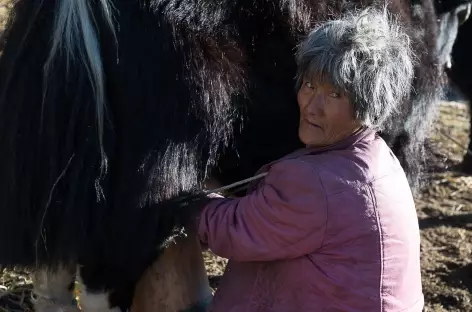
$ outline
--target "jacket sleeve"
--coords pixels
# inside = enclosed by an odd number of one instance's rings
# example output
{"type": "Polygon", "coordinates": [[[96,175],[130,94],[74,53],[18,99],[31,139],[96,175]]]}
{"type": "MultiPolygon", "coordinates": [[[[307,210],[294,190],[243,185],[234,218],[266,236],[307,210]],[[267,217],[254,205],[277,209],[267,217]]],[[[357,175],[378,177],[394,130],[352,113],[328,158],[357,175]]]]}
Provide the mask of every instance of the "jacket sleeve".
{"type": "Polygon", "coordinates": [[[275,164],[269,171],[262,185],[255,191],[241,198],[235,199],[216,199],[212,201],[203,208],[199,221],[198,229],[201,242],[207,245],[216,255],[238,261],[267,261],[294,258],[316,251],[321,245],[324,236],[327,219],[327,208],[326,195],[318,175],[313,166],[300,160],[287,160],[275,164]]]}

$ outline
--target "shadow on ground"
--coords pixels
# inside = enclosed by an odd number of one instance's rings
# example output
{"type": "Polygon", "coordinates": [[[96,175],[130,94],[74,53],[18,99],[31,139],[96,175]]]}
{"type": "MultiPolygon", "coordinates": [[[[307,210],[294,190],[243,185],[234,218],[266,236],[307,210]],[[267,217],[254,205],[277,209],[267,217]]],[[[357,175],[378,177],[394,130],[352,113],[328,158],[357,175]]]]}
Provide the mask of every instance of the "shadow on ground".
{"type": "MultiPolygon", "coordinates": [[[[433,210],[430,211],[436,215],[425,218],[419,220],[419,225],[422,230],[430,228],[435,228],[441,226],[460,228],[468,229],[472,230],[472,213],[468,213],[457,215],[448,216],[433,210]]],[[[425,213],[428,208],[424,208],[425,213]]]]}
{"type": "Polygon", "coordinates": [[[448,274],[441,277],[442,280],[452,287],[464,288],[472,292],[472,263],[467,264],[463,266],[459,265],[455,263],[447,263],[448,267],[451,271],[448,274]]]}

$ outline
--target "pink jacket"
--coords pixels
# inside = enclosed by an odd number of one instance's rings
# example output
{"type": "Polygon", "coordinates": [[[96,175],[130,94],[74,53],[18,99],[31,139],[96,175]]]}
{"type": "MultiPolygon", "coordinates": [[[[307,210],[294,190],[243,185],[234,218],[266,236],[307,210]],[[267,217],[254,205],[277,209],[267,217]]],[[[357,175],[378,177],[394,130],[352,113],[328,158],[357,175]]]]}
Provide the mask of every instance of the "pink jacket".
{"type": "Polygon", "coordinates": [[[377,312],[423,311],[423,299],[420,270],[420,237],[414,201],[402,167],[385,142],[372,130],[364,130],[333,146],[319,149],[309,148],[303,149],[265,166],[259,172],[268,171],[266,178],[255,184],[245,197],[234,199],[215,199],[204,208],[199,221],[199,238],[217,255],[230,259],[210,311],[215,312],[237,312],[348,311],[377,312]]]}

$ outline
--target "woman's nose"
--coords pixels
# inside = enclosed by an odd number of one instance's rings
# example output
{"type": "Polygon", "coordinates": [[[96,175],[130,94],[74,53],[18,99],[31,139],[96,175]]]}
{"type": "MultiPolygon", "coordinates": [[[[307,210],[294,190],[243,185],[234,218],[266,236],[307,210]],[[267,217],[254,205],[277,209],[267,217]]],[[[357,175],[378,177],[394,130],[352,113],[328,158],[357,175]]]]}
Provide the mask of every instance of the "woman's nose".
{"type": "Polygon", "coordinates": [[[323,113],[324,99],[323,95],[317,92],[315,92],[311,98],[308,104],[307,108],[307,112],[311,114],[320,115],[323,113]]]}

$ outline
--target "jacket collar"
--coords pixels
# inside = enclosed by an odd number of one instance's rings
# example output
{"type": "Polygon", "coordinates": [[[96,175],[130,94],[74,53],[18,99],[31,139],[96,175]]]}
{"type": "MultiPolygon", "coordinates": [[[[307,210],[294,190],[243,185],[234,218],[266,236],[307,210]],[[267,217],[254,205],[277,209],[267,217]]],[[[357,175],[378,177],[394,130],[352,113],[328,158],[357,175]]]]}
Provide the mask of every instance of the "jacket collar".
{"type": "Polygon", "coordinates": [[[299,149],[281,158],[271,162],[261,167],[257,173],[257,174],[262,173],[266,171],[274,164],[283,160],[294,159],[304,155],[317,154],[324,152],[335,150],[341,150],[346,149],[352,146],[365,138],[374,136],[376,132],[374,130],[364,127],[363,127],[358,130],[349,136],[338,142],[334,144],[322,147],[307,147],[299,149]]]}

